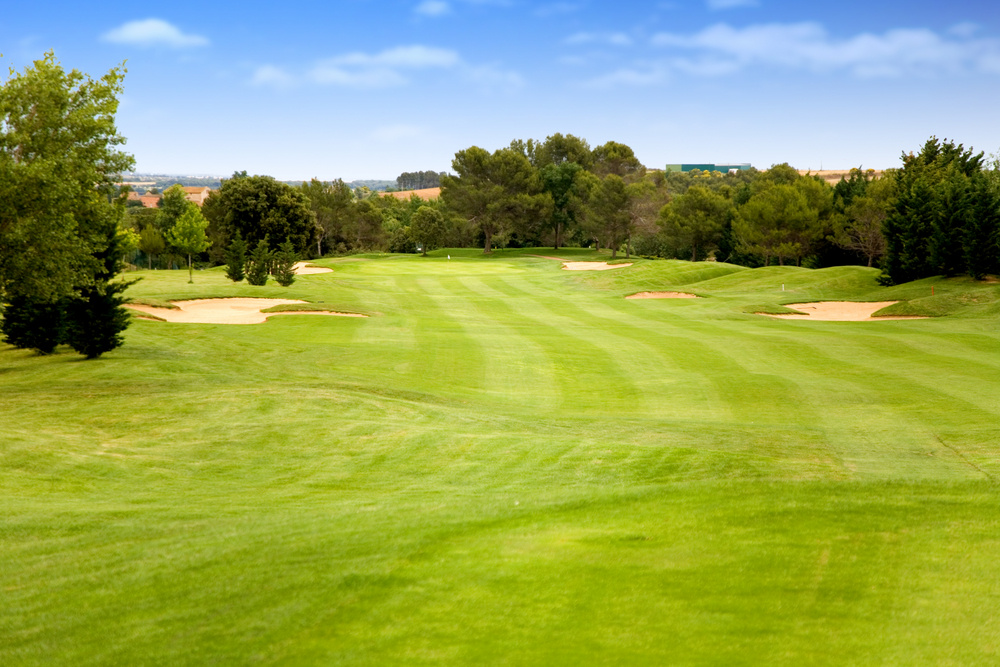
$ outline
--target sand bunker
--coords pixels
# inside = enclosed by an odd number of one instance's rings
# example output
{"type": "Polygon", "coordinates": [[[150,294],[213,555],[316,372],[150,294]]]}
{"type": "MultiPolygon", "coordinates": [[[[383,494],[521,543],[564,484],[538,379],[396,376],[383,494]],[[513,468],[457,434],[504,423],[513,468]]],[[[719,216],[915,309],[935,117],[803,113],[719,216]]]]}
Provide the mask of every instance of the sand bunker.
{"type": "Polygon", "coordinates": [[[663,292],[642,292],[626,296],[625,299],[686,299],[701,298],[696,295],[688,293],[669,291],[665,291],[663,292]]]}
{"type": "Polygon", "coordinates": [[[784,304],[789,308],[801,311],[808,314],[780,314],[758,313],[781,319],[804,319],[822,321],[869,321],[915,319],[927,319],[919,316],[887,316],[873,317],[872,314],[899,301],[885,301],[883,302],[822,302],[791,304],[784,304]]]}
{"type": "Polygon", "coordinates": [[[293,270],[296,275],[309,275],[327,273],[333,272],[333,269],[309,265],[309,263],[304,261],[294,263],[293,270]]]}
{"type": "Polygon", "coordinates": [[[535,255],[533,256],[563,262],[562,269],[573,271],[600,271],[625,267],[632,266],[632,263],[609,264],[607,262],[593,261],[568,261],[558,257],[535,255]]]}
{"type": "Polygon", "coordinates": [[[572,271],[600,271],[627,267],[632,265],[632,263],[610,264],[606,262],[591,262],[581,261],[579,262],[564,262],[561,269],[572,271]]]}
{"type": "Polygon", "coordinates": [[[300,314],[357,317],[367,317],[361,314],[324,311],[293,311],[277,313],[262,313],[261,310],[276,305],[309,303],[300,300],[258,298],[230,298],[226,299],[204,299],[172,302],[178,309],[161,308],[139,304],[125,304],[128,308],[151,315],[169,322],[221,324],[255,324],[265,322],[267,318],[275,315],[300,314]]]}

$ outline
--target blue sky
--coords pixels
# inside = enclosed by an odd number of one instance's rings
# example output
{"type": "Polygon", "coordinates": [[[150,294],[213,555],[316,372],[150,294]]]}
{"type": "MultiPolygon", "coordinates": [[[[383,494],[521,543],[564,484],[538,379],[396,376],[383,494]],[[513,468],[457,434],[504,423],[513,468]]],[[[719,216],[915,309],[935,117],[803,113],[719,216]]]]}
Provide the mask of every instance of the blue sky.
{"type": "Polygon", "coordinates": [[[141,172],[227,175],[238,169],[285,179],[394,178],[402,171],[448,170],[455,151],[475,144],[493,150],[515,139],[542,138],[556,132],[577,134],[595,146],[612,139],[630,145],[647,167],[679,162],[750,162],[762,169],[784,160],[801,169],[898,166],[901,152],[917,149],[933,133],[994,154],[1000,147],[1000,12],[992,2],[910,0],[817,2],[762,0],[584,1],[526,2],[519,0],[348,0],[319,3],[219,2],[132,4],[96,11],[90,2],[11,2],[0,21],[2,66],[20,69],[52,48],[64,66],[99,75],[125,59],[128,71],[118,122],[141,172]]]}

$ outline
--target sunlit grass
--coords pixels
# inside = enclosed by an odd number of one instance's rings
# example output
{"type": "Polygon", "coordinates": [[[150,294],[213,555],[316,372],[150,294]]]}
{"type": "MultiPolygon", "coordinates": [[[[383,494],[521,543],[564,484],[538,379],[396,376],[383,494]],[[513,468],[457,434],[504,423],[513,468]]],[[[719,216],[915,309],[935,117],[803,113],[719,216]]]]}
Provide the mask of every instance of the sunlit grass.
{"type": "Polygon", "coordinates": [[[882,289],[863,267],[746,269],[725,264],[638,260],[632,267],[591,274],[561,271],[559,262],[530,255],[607,260],[595,251],[518,250],[495,253],[450,249],[424,257],[393,255],[318,260],[335,272],[301,277],[290,287],[233,285],[219,268],[199,273],[148,271],[127,294],[144,302],[232,296],[301,299],[330,309],[371,314],[367,319],[284,315],[258,325],[204,325],[135,321],[125,346],[93,362],[67,351],[48,357],[0,347],[3,437],[0,453],[0,664],[186,664],[263,662],[357,664],[521,663],[848,664],[989,664],[1000,659],[1000,626],[996,625],[1000,543],[1000,338],[996,319],[999,285],[956,279],[882,289]],[[928,298],[947,300],[935,319],[860,323],[780,321],[745,310],[813,300],[910,300],[916,310],[928,298]],[[626,294],[680,288],[703,299],[627,301],[626,294]]]}

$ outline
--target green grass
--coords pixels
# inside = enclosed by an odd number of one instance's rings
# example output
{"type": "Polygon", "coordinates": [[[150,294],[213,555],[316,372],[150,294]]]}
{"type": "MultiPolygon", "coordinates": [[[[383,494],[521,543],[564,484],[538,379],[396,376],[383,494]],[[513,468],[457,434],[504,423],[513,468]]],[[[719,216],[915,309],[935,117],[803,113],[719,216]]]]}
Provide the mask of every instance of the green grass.
{"type": "Polygon", "coordinates": [[[148,271],[128,295],[147,303],[225,295],[295,298],[371,318],[283,316],[259,325],[203,325],[134,321],[125,346],[92,362],[66,351],[46,358],[0,346],[0,665],[290,664],[996,664],[1000,659],[1000,327],[1000,285],[956,278],[879,288],[874,270],[857,267],[818,270],[645,260],[614,271],[575,274],[533,254],[608,260],[595,250],[482,252],[450,249],[429,256],[371,255],[315,262],[335,272],[301,277],[290,287],[233,285],[221,271],[148,271]],[[940,315],[934,319],[855,323],[775,320],[746,310],[826,300],[908,300],[907,308],[940,315]],[[627,293],[680,289],[705,299],[628,301],[627,293]]]}

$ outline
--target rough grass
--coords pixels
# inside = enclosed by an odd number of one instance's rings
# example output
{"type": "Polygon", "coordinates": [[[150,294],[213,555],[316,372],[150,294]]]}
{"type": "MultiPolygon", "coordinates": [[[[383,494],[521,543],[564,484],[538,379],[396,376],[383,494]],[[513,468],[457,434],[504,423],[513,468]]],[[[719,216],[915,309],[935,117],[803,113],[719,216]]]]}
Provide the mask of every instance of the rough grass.
{"type": "Polygon", "coordinates": [[[128,291],[133,298],[167,300],[229,296],[291,297],[379,318],[286,317],[244,326],[133,322],[124,347],[92,362],[67,352],[45,357],[0,346],[3,435],[0,450],[0,664],[435,664],[448,663],[917,664],[992,664],[1000,660],[1000,627],[996,622],[1000,543],[1000,336],[997,326],[998,285],[957,279],[933,282],[947,315],[936,319],[861,323],[784,321],[744,313],[753,304],[824,300],[928,299],[930,284],[880,288],[869,269],[746,269],[711,263],[648,261],[602,274],[569,273],[531,253],[606,260],[592,250],[479,252],[451,249],[426,257],[377,255],[318,261],[335,273],[299,277],[291,287],[233,285],[219,269],[196,273],[156,271],[128,291]],[[712,298],[625,301],[624,294],[680,288],[712,298]]]}

